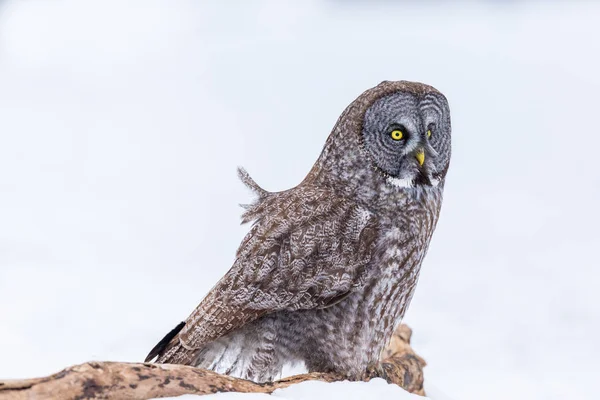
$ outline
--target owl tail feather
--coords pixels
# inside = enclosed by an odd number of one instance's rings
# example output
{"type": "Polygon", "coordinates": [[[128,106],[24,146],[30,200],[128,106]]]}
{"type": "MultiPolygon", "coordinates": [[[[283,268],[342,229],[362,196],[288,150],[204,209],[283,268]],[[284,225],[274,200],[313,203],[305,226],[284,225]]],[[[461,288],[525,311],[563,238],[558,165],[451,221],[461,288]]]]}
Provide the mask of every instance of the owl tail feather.
{"type": "Polygon", "coordinates": [[[160,358],[165,354],[166,350],[170,347],[169,345],[172,341],[182,329],[186,322],[180,322],[177,326],[168,333],[167,333],[163,339],[159,341],[157,345],[153,348],[145,358],[144,362],[149,362],[156,357],[160,358]]]}

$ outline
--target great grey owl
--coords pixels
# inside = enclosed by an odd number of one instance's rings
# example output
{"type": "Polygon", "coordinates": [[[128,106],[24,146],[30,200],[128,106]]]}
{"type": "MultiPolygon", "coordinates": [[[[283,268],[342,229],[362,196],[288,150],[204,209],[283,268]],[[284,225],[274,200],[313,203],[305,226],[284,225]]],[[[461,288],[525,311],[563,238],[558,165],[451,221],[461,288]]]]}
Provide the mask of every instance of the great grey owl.
{"type": "Polygon", "coordinates": [[[246,208],[242,221],[254,223],[240,245],[233,266],[205,297],[191,315],[165,336],[148,355],[146,362],[157,357],[157,362],[193,365],[260,382],[269,381],[279,376],[285,364],[303,362],[309,371],[341,373],[351,379],[361,379],[366,371],[379,365],[381,353],[405,313],[415,289],[421,265],[438,219],[451,150],[451,125],[447,100],[438,90],[420,83],[386,81],[360,95],[340,116],[317,161],[306,177],[297,187],[281,192],[269,192],[261,188],[241,169],[240,178],[257,194],[257,200],[246,208]]]}

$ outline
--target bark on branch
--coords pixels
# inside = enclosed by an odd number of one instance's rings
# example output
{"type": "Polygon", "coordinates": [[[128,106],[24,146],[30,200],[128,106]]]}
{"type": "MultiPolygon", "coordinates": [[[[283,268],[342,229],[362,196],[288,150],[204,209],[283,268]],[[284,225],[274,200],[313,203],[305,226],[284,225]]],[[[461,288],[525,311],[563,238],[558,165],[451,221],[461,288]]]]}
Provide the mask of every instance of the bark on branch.
{"type": "MultiPolygon", "coordinates": [[[[294,376],[270,383],[259,384],[249,381],[219,374],[207,370],[181,365],[138,363],[88,362],[83,364],[70,367],[48,377],[22,380],[0,381],[0,400],[12,400],[31,399],[42,400],[59,399],[80,400],[87,399],[132,400],[177,396],[185,394],[210,394],[220,392],[246,392],[271,393],[275,390],[308,380],[317,380],[331,382],[345,380],[343,376],[324,373],[311,373],[294,376]]],[[[407,325],[401,325],[397,330],[384,354],[384,360],[380,368],[364,380],[379,376],[411,392],[423,395],[423,368],[426,362],[414,353],[410,345],[411,330],[407,325]]]]}

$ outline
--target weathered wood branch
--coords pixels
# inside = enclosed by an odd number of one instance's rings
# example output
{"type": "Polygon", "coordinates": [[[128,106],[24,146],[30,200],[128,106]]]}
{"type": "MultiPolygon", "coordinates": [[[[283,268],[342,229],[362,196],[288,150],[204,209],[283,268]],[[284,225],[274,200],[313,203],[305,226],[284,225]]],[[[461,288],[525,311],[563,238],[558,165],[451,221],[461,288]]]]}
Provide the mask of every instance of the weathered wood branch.
{"type": "MultiPolygon", "coordinates": [[[[0,400],[19,400],[32,399],[41,400],[60,399],[81,400],[85,399],[134,400],[177,396],[185,394],[210,394],[220,392],[246,392],[271,393],[275,390],[308,380],[318,380],[330,382],[345,380],[343,376],[324,373],[311,373],[294,376],[270,383],[259,384],[246,380],[230,377],[207,370],[181,365],[137,363],[97,362],[89,362],[70,367],[48,377],[22,380],[0,381],[0,400]]],[[[423,368],[426,362],[414,353],[410,345],[411,329],[402,324],[395,333],[384,355],[384,360],[380,368],[364,380],[379,376],[406,389],[411,392],[423,395],[423,368]]]]}

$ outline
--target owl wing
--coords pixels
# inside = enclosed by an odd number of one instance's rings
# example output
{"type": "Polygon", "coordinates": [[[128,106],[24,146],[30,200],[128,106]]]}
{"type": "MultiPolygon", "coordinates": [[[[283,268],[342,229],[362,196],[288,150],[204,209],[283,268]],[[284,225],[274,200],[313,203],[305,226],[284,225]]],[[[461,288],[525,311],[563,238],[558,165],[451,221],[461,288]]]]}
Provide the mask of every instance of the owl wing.
{"type": "Polygon", "coordinates": [[[190,354],[210,342],[264,315],[278,311],[323,308],[330,306],[344,299],[356,286],[360,286],[373,252],[378,230],[377,218],[371,212],[356,203],[338,196],[327,190],[309,186],[300,186],[289,191],[276,193],[259,192],[259,201],[247,209],[243,216],[243,222],[255,221],[252,228],[243,240],[238,250],[235,262],[229,271],[208,294],[180,328],[162,341],[170,342],[150,353],[159,356],[158,362],[191,363],[193,358],[190,354]]]}

